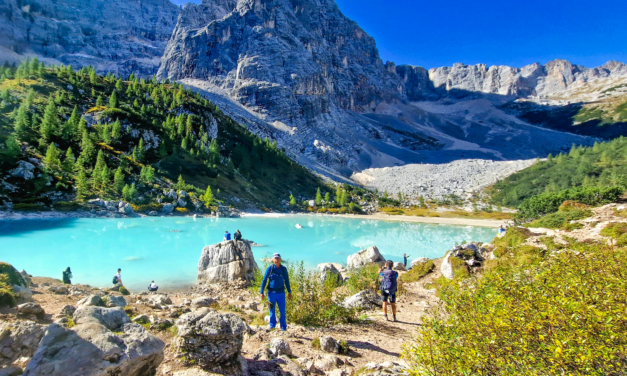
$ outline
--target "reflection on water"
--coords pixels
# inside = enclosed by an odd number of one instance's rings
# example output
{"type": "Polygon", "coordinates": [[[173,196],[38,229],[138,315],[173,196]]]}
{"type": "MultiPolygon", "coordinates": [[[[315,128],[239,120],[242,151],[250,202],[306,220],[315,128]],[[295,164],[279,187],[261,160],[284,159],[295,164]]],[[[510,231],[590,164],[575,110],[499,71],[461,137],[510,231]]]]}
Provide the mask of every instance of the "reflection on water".
{"type": "Polygon", "coordinates": [[[275,253],[281,253],[284,258],[293,262],[302,260],[307,268],[314,269],[318,263],[327,262],[345,263],[347,255],[375,244],[386,258],[401,262],[403,253],[416,257],[441,257],[453,244],[471,240],[490,241],[495,235],[497,230],[484,228],[382,221],[320,216],[284,216],[280,217],[248,217],[239,219],[213,218],[182,219],[178,217],[151,219],[146,218],[116,219],[69,219],[0,221],[0,260],[10,262],[19,269],[25,269],[33,275],[61,278],[61,270],[71,266],[75,283],[87,283],[97,286],[107,286],[118,268],[122,268],[123,281],[131,287],[143,289],[150,280],[156,280],[161,287],[195,282],[198,259],[203,246],[221,241],[225,230],[232,232],[239,228],[245,238],[267,247],[253,247],[253,253],[258,261],[275,253]],[[296,223],[304,224],[302,229],[295,228],[296,223]]]}

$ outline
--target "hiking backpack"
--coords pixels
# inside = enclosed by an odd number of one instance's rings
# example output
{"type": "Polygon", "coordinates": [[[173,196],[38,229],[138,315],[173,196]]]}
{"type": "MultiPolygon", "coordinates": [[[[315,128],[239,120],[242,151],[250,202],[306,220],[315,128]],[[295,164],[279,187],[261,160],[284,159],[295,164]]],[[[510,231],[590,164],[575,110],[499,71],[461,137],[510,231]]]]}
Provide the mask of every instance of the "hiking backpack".
{"type": "Polygon", "coordinates": [[[397,281],[398,273],[390,269],[387,269],[382,272],[383,278],[380,287],[381,287],[381,291],[387,294],[392,294],[396,293],[397,289],[397,281]]]}

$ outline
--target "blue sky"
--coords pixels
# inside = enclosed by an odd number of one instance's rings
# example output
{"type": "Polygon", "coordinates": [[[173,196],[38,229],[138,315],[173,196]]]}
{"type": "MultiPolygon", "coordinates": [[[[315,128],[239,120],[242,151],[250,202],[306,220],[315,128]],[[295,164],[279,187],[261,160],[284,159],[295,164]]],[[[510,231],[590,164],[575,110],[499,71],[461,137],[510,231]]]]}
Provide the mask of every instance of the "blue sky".
{"type": "MultiPolygon", "coordinates": [[[[410,0],[336,0],[341,10],[375,38],[382,59],[392,61],[397,64],[411,64],[428,68],[451,65],[455,63],[521,66],[535,62],[545,63],[556,58],[568,59],[574,63],[590,67],[598,66],[609,60],[627,61],[627,1],[623,0],[566,0],[446,0],[442,1],[410,0]]],[[[175,3],[186,3],[188,0],[171,0],[175,3]]]]}

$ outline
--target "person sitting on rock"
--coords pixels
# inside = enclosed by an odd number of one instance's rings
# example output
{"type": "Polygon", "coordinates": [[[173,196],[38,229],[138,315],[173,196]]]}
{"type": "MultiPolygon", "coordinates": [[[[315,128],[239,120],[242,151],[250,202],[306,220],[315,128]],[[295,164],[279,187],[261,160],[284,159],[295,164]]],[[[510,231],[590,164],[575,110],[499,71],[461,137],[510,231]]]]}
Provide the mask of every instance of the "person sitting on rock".
{"type": "Polygon", "coordinates": [[[225,231],[225,235],[223,239],[223,241],[230,241],[231,239],[231,234],[227,231],[229,230],[225,231]]]}
{"type": "Polygon", "coordinates": [[[503,226],[502,224],[498,230],[498,236],[501,237],[505,235],[506,231],[506,230],[503,226]]]}
{"type": "Polygon", "coordinates": [[[121,270],[120,267],[117,271],[117,274],[114,275],[113,280],[114,287],[119,287],[123,286],[123,283],[121,277],[121,270]]]}
{"type": "Polygon", "coordinates": [[[384,318],[388,321],[387,311],[387,307],[388,299],[392,309],[393,317],[393,321],[396,321],[396,307],[395,303],[396,297],[398,272],[392,270],[393,265],[393,261],[389,260],[385,263],[385,267],[383,267],[379,270],[379,274],[383,277],[383,279],[380,286],[382,295],[384,318]]]}
{"type": "Polygon", "coordinates": [[[234,240],[238,241],[242,240],[242,235],[239,229],[237,229],[234,235],[234,240]]]}
{"type": "Polygon", "coordinates": [[[263,301],[264,297],[264,291],[266,287],[266,284],[269,280],[268,289],[269,315],[270,315],[269,329],[274,329],[277,322],[275,308],[278,303],[280,316],[280,327],[283,331],[287,330],[285,288],[288,292],[288,300],[292,300],[292,294],[289,280],[289,276],[287,268],[281,264],[281,254],[275,253],[272,259],[273,264],[269,266],[266,270],[262,281],[260,294],[263,301]]]}
{"type": "Polygon", "coordinates": [[[149,286],[148,285],[148,290],[152,292],[156,292],[158,290],[158,286],[156,284],[154,280],[153,280],[149,286]]]}
{"type": "Polygon", "coordinates": [[[66,284],[71,284],[71,279],[73,278],[72,273],[70,267],[66,267],[68,268],[64,271],[63,272],[63,283],[66,284]]]}

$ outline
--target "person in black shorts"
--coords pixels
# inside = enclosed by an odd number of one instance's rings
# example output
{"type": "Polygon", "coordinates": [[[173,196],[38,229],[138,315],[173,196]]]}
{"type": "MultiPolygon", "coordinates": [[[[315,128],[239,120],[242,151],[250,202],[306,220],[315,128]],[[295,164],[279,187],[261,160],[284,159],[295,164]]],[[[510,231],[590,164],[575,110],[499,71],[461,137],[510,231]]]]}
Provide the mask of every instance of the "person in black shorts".
{"type": "Polygon", "coordinates": [[[381,284],[381,289],[383,305],[383,309],[384,315],[386,320],[388,320],[387,312],[387,308],[388,300],[391,306],[393,317],[393,321],[396,321],[396,307],[395,303],[396,299],[397,286],[398,272],[392,270],[393,265],[393,261],[389,260],[384,264],[386,265],[379,270],[379,274],[383,277],[381,284]]]}

